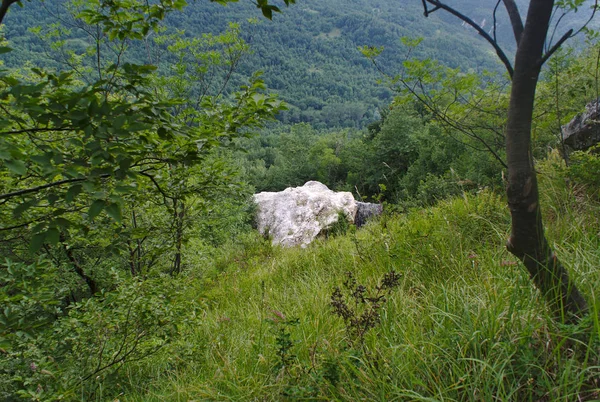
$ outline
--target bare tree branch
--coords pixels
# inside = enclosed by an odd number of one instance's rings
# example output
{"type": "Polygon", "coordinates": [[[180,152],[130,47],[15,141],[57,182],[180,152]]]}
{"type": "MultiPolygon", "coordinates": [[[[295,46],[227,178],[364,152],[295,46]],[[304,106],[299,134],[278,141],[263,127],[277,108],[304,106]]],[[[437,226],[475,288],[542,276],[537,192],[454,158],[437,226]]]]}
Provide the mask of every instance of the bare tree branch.
{"type": "Polygon", "coordinates": [[[470,18],[459,12],[453,8],[446,5],[437,0],[422,0],[425,11],[424,13],[426,17],[433,12],[439,9],[445,10],[463,21],[473,28],[495,49],[496,53],[505,67],[510,77],[512,78],[514,71],[511,63],[505,53],[495,40],[483,29],[474,21],[470,18]],[[435,6],[433,9],[428,9],[426,2],[435,6]]]}
{"type": "Polygon", "coordinates": [[[503,0],[504,5],[508,13],[513,31],[514,36],[517,44],[518,45],[522,36],[523,30],[524,29],[522,20],[517,6],[514,0],[503,0]]]}
{"type": "MultiPolygon", "coordinates": [[[[553,43],[556,32],[562,20],[568,13],[564,11],[562,13],[555,23],[551,34],[549,39],[547,39],[547,43],[545,45],[545,50],[551,47],[552,42],[553,43]]],[[[555,17],[555,15],[558,11],[560,9],[556,8],[555,7],[551,21],[553,21],[555,17]]]]}
{"type": "Polygon", "coordinates": [[[493,40],[497,42],[497,11],[500,4],[502,0],[497,0],[497,2],[494,8],[493,13],[493,40]]]}
{"type": "Polygon", "coordinates": [[[540,67],[554,54],[567,39],[571,38],[573,33],[573,29],[571,29],[563,35],[559,40],[542,58],[539,63],[540,63],[540,67]]]}

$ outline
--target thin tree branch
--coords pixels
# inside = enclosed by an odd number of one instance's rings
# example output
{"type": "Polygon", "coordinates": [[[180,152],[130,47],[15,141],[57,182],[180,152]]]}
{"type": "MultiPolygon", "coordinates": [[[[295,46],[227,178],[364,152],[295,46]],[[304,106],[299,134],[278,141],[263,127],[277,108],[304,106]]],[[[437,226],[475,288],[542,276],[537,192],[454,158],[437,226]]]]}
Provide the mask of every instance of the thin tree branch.
{"type": "Polygon", "coordinates": [[[573,37],[577,35],[583,31],[589,24],[593,19],[599,7],[599,1],[597,0],[595,0],[594,4],[591,8],[593,9],[592,13],[584,25],[583,24],[579,30],[578,30],[572,35],[573,37]]]}
{"type": "MultiPolygon", "coordinates": [[[[438,111],[438,110],[432,107],[433,102],[429,102],[421,98],[417,92],[412,88],[403,80],[399,80],[402,84],[414,97],[437,117],[450,127],[451,127],[460,131],[466,135],[480,142],[484,146],[486,151],[490,152],[495,159],[506,169],[508,168],[507,164],[487,142],[470,130],[467,130],[459,125],[454,121],[438,111]]],[[[463,142],[455,139],[465,145],[469,146],[469,144],[463,142]]],[[[476,148],[472,148],[482,151],[476,148]]]]}
{"type": "Polygon", "coordinates": [[[565,33],[559,40],[542,58],[539,63],[539,67],[541,67],[560,47],[565,41],[572,37],[573,31],[573,29],[571,29],[565,33]]]}
{"type": "Polygon", "coordinates": [[[0,230],[1,231],[8,231],[20,228],[26,227],[33,223],[37,222],[46,218],[47,217],[43,217],[43,218],[33,220],[25,223],[12,226],[5,227],[1,227],[0,230]]]}
{"type": "Polygon", "coordinates": [[[69,248],[65,242],[66,240],[65,236],[62,232],[60,235],[60,239],[62,247],[68,259],[71,263],[75,272],[85,281],[89,289],[92,296],[98,292],[98,286],[95,280],[86,274],[82,266],[73,253],[73,249],[69,248]]]}
{"type": "Polygon", "coordinates": [[[7,131],[0,132],[0,135],[12,135],[28,133],[51,132],[73,131],[76,129],[73,127],[66,127],[62,128],[27,128],[19,130],[7,131]]]}
{"type": "Polygon", "coordinates": [[[493,13],[493,40],[496,41],[497,41],[497,11],[500,4],[502,0],[497,0],[497,2],[494,8],[493,13]]]}
{"type": "MultiPolygon", "coordinates": [[[[0,194],[0,200],[12,198],[18,196],[24,195],[37,192],[45,189],[65,184],[77,182],[84,181],[88,179],[86,176],[81,178],[77,178],[67,179],[61,180],[30,188],[16,191],[10,193],[0,194]]],[[[111,177],[110,174],[103,174],[98,177],[103,178],[111,177]]]]}
{"type": "Polygon", "coordinates": [[[512,28],[513,28],[513,32],[517,45],[519,44],[524,28],[520,13],[516,4],[514,0],[502,0],[509,16],[512,28]]]}
{"type": "Polygon", "coordinates": [[[505,67],[510,77],[512,78],[514,70],[508,58],[502,49],[494,39],[483,29],[475,21],[454,9],[436,0],[422,0],[425,8],[425,16],[438,9],[443,9],[465,22],[473,28],[495,49],[496,53],[505,67]],[[435,9],[427,9],[427,3],[434,5],[435,9]]]}
{"type": "MultiPolygon", "coordinates": [[[[34,223],[46,220],[49,218],[51,218],[53,214],[49,213],[40,217],[21,224],[13,225],[15,226],[0,227],[0,232],[5,231],[10,231],[12,230],[21,228],[26,227],[34,223]]],[[[75,208],[70,210],[64,211],[67,212],[75,212],[80,211],[84,208],[75,208]]]]}
{"type": "MultiPolygon", "coordinates": [[[[435,116],[448,126],[461,132],[465,135],[473,138],[480,142],[484,145],[485,149],[480,149],[458,139],[451,135],[449,136],[456,141],[472,149],[482,152],[488,151],[504,168],[507,168],[507,164],[494,149],[481,138],[470,130],[463,128],[458,122],[451,119],[432,106],[435,102],[431,98],[425,99],[421,97],[417,91],[416,87],[419,86],[423,97],[428,98],[427,92],[423,86],[421,81],[417,80],[412,88],[407,81],[402,78],[397,79],[402,85],[412,96],[435,116]]],[[[371,60],[376,69],[383,75],[389,78],[391,78],[374,59],[371,60]]]]}
{"type": "Polygon", "coordinates": [[[172,200],[175,198],[167,195],[160,185],[156,180],[155,177],[147,173],[142,171],[143,172],[139,172],[139,174],[149,178],[157,189],[161,194],[163,198],[164,202],[164,204],[168,206],[167,198],[172,200]]]}

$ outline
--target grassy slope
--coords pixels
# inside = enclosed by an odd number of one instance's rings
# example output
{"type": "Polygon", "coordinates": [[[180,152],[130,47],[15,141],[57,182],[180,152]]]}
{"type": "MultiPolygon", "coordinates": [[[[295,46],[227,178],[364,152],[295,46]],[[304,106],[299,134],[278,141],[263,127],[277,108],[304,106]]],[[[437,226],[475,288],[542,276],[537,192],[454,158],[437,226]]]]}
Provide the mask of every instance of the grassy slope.
{"type": "MultiPolygon", "coordinates": [[[[599,350],[600,327],[597,322],[590,324],[593,342],[578,328],[564,328],[553,323],[522,267],[515,264],[503,247],[510,221],[503,199],[485,191],[475,196],[465,196],[405,215],[387,217],[352,234],[321,240],[306,249],[280,250],[258,240],[247,242],[243,251],[223,256],[203,292],[187,294],[207,305],[199,325],[188,329],[176,346],[143,367],[129,367],[132,390],[122,395],[122,400],[141,401],[186,400],[280,400],[285,399],[326,400],[576,400],[577,396],[598,398],[599,350]],[[344,322],[331,314],[329,303],[333,288],[341,285],[346,271],[354,272],[359,282],[371,289],[382,275],[392,269],[402,273],[401,284],[381,310],[381,324],[368,333],[363,346],[349,347],[344,322]],[[286,332],[293,344],[286,354],[291,358],[285,369],[277,368],[281,359],[277,354],[286,332]],[[278,313],[300,320],[298,325],[283,325],[278,313]]],[[[550,237],[562,260],[569,266],[598,314],[600,247],[598,206],[575,196],[547,163],[542,173],[543,196],[550,237]]]]}

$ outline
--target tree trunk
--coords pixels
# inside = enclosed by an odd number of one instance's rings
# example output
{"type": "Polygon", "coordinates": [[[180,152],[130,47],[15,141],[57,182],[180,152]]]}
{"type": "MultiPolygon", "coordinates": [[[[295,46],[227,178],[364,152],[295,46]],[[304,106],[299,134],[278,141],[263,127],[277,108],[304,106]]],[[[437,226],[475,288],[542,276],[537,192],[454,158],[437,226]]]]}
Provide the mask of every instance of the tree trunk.
{"type": "Polygon", "coordinates": [[[519,11],[517,5],[514,0],[502,0],[509,16],[513,30],[513,32],[517,45],[519,44],[524,28],[519,11]]]}
{"type": "Polygon", "coordinates": [[[60,243],[69,261],[72,265],[74,271],[80,278],[84,280],[90,292],[91,296],[94,296],[99,290],[98,284],[96,282],[92,277],[86,274],[84,269],[79,260],[75,256],[72,249],[67,246],[66,242],[66,238],[63,232],[60,235],[60,243]]]}
{"type": "Polygon", "coordinates": [[[507,244],[508,250],[520,259],[528,270],[535,284],[547,300],[553,312],[560,321],[573,323],[578,321],[588,311],[586,302],[551,249],[545,237],[539,201],[538,188],[531,148],[531,131],[535,91],[541,67],[545,41],[554,4],[554,0],[531,0],[524,30],[520,38],[515,60],[514,71],[506,132],[506,143],[508,171],[508,182],[507,193],[512,222],[511,236],[507,244]]]}
{"type": "Polygon", "coordinates": [[[174,213],[173,217],[175,221],[175,254],[171,271],[171,275],[178,275],[181,271],[182,244],[183,242],[184,218],[185,216],[185,206],[184,202],[179,200],[175,197],[173,204],[174,213]]]}

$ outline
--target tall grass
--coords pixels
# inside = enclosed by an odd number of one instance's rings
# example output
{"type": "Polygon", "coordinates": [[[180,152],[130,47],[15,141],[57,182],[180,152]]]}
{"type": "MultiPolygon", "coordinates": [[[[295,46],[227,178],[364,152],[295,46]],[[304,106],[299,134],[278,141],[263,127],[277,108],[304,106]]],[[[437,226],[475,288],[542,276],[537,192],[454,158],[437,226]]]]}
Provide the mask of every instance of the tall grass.
{"type": "Polygon", "coordinates": [[[542,199],[550,241],[589,299],[592,312],[589,319],[577,327],[558,325],[552,320],[540,295],[532,286],[525,270],[504,249],[510,222],[503,198],[486,191],[445,201],[432,208],[412,211],[404,215],[387,216],[345,236],[318,240],[306,249],[274,249],[266,241],[250,236],[212,262],[190,273],[190,280],[204,280],[184,297],[193,298],[204,306],[200,326],[182,326],[180,338],[170,348],[146,363],[126,366],[128,380],[121,401],[258,400],[297,400],[465,401],[469,400],[560,401],[592,400],[600,398],[600,326],[598,322],[600,287],[600,228],[598,206],[575,196],[561,177],[553,177],[551,165],[542,174],[542,199]],[[359,283],[372,289],[384,274],[392,270],[402,273],[401,285],[380,308],[381,322],[366,335],[363,343],[352,342],[343,321],[332,314],[330,299],[334,288],[340,286],[347,271],[353,272],[359,283]],[[293,344],[282,352],[281,337],[289,339],[293,344]],[[290,319],[298,319],[298,325],[291,325],[290,319]]]}

